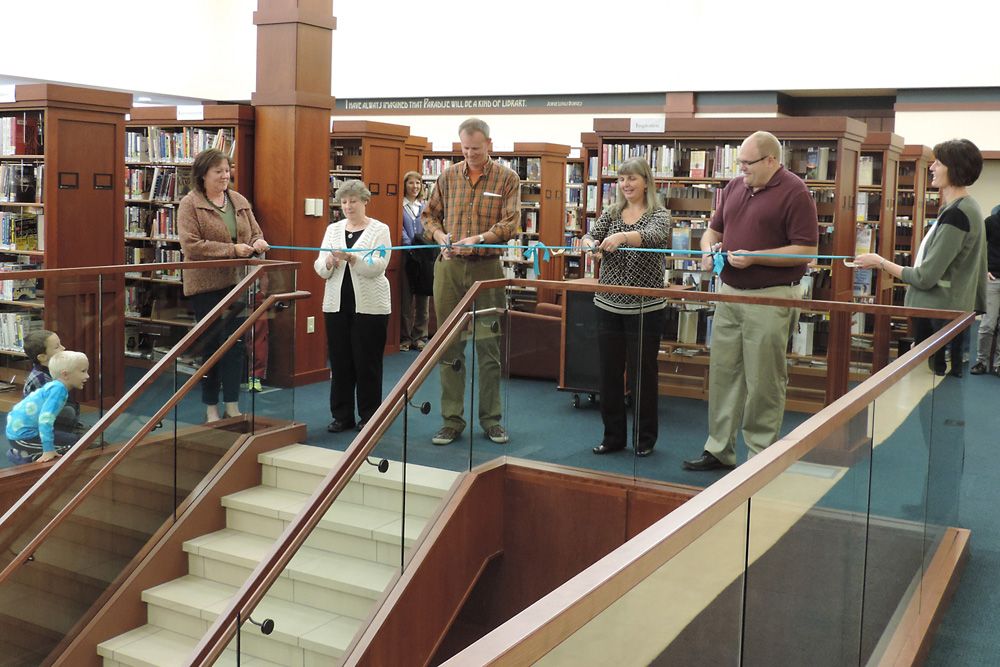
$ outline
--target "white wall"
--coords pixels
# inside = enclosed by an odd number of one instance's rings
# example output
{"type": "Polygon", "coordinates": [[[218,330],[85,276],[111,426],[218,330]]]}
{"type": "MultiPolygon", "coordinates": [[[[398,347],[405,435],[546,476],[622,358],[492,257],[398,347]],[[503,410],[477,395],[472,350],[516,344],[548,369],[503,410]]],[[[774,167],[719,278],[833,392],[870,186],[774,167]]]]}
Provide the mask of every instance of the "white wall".
{"type": "MultiPolygon", "coordinates": [[[[860,89],[983,86],[1000,86],[1000,50],[997,46],[994,0],[952,0],[946,4],[924,0],[841,0],[824,4],[802,0],[638,0],[620,7],[601,0],[506,0],[503,4],[442,0],[421,4],[391,0],[334,0],[333,95],[343,98],[360,97],[537,94],[619,92],[860,89]],[[477,56],[487,50],[498,50],[506,56],[500,65],[486,64],[477,56]],[[884,48],[887,36],[900,35],[900,46],[884,48]]],[[[3,3],[4,40],[0,74],[207,99],[248,100],[254,87],[256,33],[251,19],[257,0],[40,0],[3,3]]]]}

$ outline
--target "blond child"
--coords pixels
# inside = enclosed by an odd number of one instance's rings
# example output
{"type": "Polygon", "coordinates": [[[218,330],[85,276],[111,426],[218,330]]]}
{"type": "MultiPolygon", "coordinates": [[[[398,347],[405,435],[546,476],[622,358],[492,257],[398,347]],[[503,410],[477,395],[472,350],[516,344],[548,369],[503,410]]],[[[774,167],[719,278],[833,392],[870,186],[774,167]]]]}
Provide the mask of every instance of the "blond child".
{"type": "Polygon", "coordinates": [[[89,377],[89,362],[85,354],[72,351],[58,351],[48,359],[48,369],[54,379],[27,396],[13,407],[7,418],[6,435],[10,443],[9,457],[16,462],[45,461],[51,460],[74,444],[78,438],[76,434],[56,428],[56,418],[66,403],[70,389],[82,389],[89,377]]]}

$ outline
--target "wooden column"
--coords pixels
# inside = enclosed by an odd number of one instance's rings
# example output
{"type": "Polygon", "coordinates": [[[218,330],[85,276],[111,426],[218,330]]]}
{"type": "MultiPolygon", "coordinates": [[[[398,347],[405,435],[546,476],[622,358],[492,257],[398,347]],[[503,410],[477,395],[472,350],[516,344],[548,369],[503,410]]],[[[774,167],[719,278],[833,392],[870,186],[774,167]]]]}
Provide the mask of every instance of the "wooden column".
{"type": "MultiPolygon", "coordinates": [[[[256,131],[254,207],[268,241],[274,245],[316,246],[320,243],[327,224],[328,177],[330,116],[334,101],[331,92],[332,32],[336,26],[331,0],[260,0],[254,16],[258,39],[256,91],[251,99],[256,109],[256,131]],[[305,215],[305,198],[320,198],[324,203],[320,217],[305,215]]],[[[271,336],[294,344],[272,347],[271,380],[281,386],[295,386],[328,379],[325,341],[321,332],[323,283],[312,269],[313,253],[298,251],[271,251],[269,258],[301,261],[296,287],[312,292],[312,298],[296,303],[294,322],[281,316],[272,321],[271,336]],[[314,318],[315,333],[306,333],[308,318],[314,318]]]]}

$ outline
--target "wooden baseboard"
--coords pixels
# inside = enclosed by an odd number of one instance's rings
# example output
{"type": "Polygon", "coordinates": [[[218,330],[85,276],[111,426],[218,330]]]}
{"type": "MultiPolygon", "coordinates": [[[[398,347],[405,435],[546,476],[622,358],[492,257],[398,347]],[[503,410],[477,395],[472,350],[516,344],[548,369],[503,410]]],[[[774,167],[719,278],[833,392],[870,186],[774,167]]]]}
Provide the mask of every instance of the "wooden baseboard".
{"type": "Polygon", "coordinates": [[[882,655],[876,663],[881,667],[899,667],[923,664],[928,656],[934,633],[944,614],[956,589],[968,555],[970,534],[968,529],[949,527],[945,532],[931,561],[921,580],[920,593],[910,599],[882,655]]]}

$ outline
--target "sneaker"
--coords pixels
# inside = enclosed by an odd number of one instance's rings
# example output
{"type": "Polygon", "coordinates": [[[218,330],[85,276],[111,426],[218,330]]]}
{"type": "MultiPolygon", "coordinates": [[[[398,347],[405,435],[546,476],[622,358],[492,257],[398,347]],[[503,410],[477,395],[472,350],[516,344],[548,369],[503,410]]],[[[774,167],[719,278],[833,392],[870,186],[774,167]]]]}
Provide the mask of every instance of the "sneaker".
{"type": "Polygon", "coordinates": [[[444,426],[432,437],[432,443],[435,445],[447,445],[452,443],[460,434],[458,430],[448,426],[444,426]]]}
{"type": "Polygon", "coordinates": [[[492,442],[499,444],[506,444],[509,440],[509,436],[503,427],[499,424],[495,424],[486,429],[485,434],[492,442]]]}
{"type": "Polygon", "coordinates": [[[419,351],[419,350],[423,350],[426,346],[427,344],[427,340],[425,339],[418,339],[414,345],[415,349],[419,351]]]}
{"type": "Polygon", "coordinates": [[[262,392],[262,382],[260,378],[255,377],[251,377],[248,383],[248,390],[255,392],[262,392]]]}
{"type": "Polygon", "coordinates": [[[978,361],[970,370],[970,374],[975,375],[989,374],[990,370],[983,361],[978,361]]]}
{"type": "Polygon", "coordinates": [[[404,341],[400,343],[400,351],[408,351],[411,349],[411,345],[410,341],[404,341]]]}

